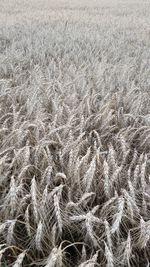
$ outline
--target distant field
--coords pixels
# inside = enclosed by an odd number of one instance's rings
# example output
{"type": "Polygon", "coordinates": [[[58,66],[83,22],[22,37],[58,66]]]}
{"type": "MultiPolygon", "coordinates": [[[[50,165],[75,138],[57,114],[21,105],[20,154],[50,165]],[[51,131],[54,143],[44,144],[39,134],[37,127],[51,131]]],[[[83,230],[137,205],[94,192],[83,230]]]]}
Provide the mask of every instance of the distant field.
{"type": "Polygon", "coordinates": [[[29,266],[62,267],[150,267],[150,1],[98,0],[66,1],[34,0],[30,1],[12,0],[5,1],[0,0],[0,266],[25,267],[29,266]]]}

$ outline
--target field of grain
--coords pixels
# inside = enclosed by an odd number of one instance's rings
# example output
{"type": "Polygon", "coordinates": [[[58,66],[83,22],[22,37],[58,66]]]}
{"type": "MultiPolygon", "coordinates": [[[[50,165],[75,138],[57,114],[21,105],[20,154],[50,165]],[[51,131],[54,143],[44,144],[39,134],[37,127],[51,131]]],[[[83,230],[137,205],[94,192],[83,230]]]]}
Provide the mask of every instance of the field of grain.
{"type": "Polygon", "coordinates": [[[97,267],[150,267],[150,1],[108,0],[71,0],[0,0],[0,267],[97,267]]]}

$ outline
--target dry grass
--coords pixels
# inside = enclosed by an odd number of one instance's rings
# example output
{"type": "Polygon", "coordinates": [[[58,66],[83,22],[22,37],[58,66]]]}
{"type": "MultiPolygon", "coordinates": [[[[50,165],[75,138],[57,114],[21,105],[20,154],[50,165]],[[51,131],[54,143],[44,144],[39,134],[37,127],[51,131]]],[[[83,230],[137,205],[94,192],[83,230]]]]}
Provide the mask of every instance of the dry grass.
{"type": "Polygon", "coordinates": [[[0,0],[0,130],[0,256],[1,266],[12,266],[17,267],[24,266],[69,267],[73,266],[92,267],[97,266],[106,267],[148,267],[150,263],[150,67],[150,33],[149,29],[150,15],[150,5],[149,1],[91,1],[34,1],[4,1],[0,0]]]}

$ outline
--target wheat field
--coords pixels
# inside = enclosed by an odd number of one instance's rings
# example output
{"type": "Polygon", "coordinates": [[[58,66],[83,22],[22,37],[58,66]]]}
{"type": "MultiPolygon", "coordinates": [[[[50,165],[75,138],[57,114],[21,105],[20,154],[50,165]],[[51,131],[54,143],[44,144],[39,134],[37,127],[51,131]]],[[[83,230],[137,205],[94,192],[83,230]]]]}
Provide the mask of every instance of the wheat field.
{"type": "Polygon", "coordinates": [[[150,1],[134,0],[98,0],[69,0],[21,0],[0,1],[0,267],[43,267],[150,267],[150,1]]]}

